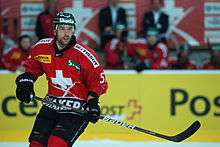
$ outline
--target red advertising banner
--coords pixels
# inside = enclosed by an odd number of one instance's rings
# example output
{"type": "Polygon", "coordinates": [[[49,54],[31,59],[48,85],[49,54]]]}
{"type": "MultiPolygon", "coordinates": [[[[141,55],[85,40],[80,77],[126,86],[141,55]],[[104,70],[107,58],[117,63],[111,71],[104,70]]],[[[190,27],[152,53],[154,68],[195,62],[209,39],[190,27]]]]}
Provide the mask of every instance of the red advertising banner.
{"type": "MultiPolygon", "coordinates": [[[[174,38],[180,42],[187,42],[193,45],[203,45],[207,43],[207,40],[212,43],[220,43],[220,0],[183,0],[185,1],[177,0],[163,0],[163,5],[162,10],[169,15],[169,20],[170,24],[167,36],[174,38]]],[[[7,31],[3,29],[3,33],[6,33],[10,38],[15,39],[19,34],[23,33],[28,33],[34,35],[35,19],[40,12],[43,11],[43,0],[21,0],[20,2],[16,1],[1,0],[1,18],[3,22],[2,28],[8,23],[7,31]]],[[[66,1],[57,0],[58,11],[63,10],[73,13],[75,15],[77,22],[77,31],[76,35],[85,43],[95,44],[99,44],[100,40],[99,38],[98,21],[98,15],[100,8],[104,7],[108,4],[108,0],[101,0],[103,1],[95,0],[92,1],[88,0],[64,0],[66,1]]],[[[127,10],[129,31],[130,31],[129,36],[130,40],[135,40],[137,36],[138,32],[140,32],[142,28],[142,21],[144,13],[151,9],[151,5],[150,0],[119,0],[121,6],[127,10]]]]}

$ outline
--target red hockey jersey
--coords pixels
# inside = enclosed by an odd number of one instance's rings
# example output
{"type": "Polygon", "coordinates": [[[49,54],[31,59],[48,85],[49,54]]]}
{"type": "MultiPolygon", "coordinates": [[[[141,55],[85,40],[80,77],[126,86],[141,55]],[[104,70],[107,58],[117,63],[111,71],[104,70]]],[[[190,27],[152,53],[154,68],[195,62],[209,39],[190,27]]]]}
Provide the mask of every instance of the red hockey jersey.
{"type": "Polygon", "coordinates": [[[212,69],[212,70],[216,69],[220,69],[220,65],[214,65],[210,60],[206,60],[208,61],[205,61],[202,67],[202,69],[212,69]]]}
{"type": "Polygon", "coordinates": [[[22,65],[27,58],[28,56],[28,54],[24,54],[26,53],[22,52],[22,49],[18,47],[14,47],[16,48],[11,48],[8,53],[4,54],[2,60],[3,63],[6,69],[7,69],[14,72],[15,71],[16,71],[18,67],[19,69],[19,66],[23,66],[22,65]]]}
{"type": "Polygon", "coordinates": [[[104,68],[111,69],[121,69],[125,68],[124,62],[121,58],[120,54],[122,54],[122,52],[127,54],[127,57],[131,57],[135,55],[135,52],[131,43],[127,42],[123,47],[123,43],[118,40],[120,39],[114,38],[106,44],[105,49],[105,53],[106,67],[104,68]]]}
{"type": "Polygon", "coordinates": [[[168,61],[169,53],[168,48],[165,44],[161,42],[156,45],[153,49],[149,49],[149,47],[147,43],[145,42],[136,42],[134,46],[136,52],[139,58],[143,63],[145,61],[143,60],[148,60],[152,63],[151,68],[154,69],[163,69],[168,67],[168,61]]]}
{"type": "Polygon", "coordinates": [[[25,71],[34,74],[36,78],[40,76],[45,73],[46,77],[48,81],[48,94],[53,96],[60,97],[76,97],[83,100],[87,100],[87,96],[88,92],[95,92],[99,96],[107,91],[107,85],[103,68],[100,64],[97,56],[94,51],[88,47],[78,43],[78,42],[70,48],[64,51],[62,56],[56,54],[54,46],[54,42],[53,38],[47,38],[41,40],[32,47],[29,58],[25,61],[25,71]]]}
{"type": "Polygon", "coordinates": [[[197,69],[197,66],[194,61],[190,60],[186,63],[184,64],[179,63],[177,57],[170,57],[169,60],[169,67],[175,69],[197,69]]]}

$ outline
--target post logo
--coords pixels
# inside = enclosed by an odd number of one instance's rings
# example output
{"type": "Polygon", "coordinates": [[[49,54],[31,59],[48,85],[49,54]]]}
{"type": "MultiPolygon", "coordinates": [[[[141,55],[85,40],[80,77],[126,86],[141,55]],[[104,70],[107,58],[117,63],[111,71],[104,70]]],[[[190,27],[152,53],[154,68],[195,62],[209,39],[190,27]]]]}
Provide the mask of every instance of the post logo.
{"type": "Polygon", "coordinates": [[[117,118],[115,117],[125,120],[133,120],[137,119],[137,117],[141,114],[142,110],[142,107],[140,103],[137,99],[129,99],[127,102],[127,103],[119,105],[102,105],[101,109],[101,113],[104,115],[107,115],[113,117],[117,118]]]}

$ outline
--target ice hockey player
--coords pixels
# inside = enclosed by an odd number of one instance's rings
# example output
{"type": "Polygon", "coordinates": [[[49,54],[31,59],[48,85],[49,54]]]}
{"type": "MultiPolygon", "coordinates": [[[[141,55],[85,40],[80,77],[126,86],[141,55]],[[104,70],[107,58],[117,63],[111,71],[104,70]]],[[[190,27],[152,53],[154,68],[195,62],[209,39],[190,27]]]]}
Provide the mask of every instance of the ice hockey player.
{"type": "Polygon", "coordinates": [[[99,98],[107,89],[107,84],[103,68],[100,64],[96,53],[90,48],[79,43],[74,35],[76,27],[76,23],[73,15],[65,12],[59,12],[54,19],[54,38],[49,38],[43,39],[36,43],[30,50],[30,55],[24,64],[25,68],[25,72],[16,78],[16,95],[19,100],[23,102],[28,103],[35,97],[34,84],[38,77],[45,74],[48,82],[48,92],[45,98],[45,100],[49,102],[53,101],[53,103],[49,103],[44,102],[37,116],[31,133],[29,137],[30,147],[71,147],[76,140],[83,132],[89,122],[95,123],[98,121],[100,114],[99,98]],[[88,111],[87,115],[80,115],[62,107],[56,106],[57,103],[70,107],[89,110],[88,111]]]}

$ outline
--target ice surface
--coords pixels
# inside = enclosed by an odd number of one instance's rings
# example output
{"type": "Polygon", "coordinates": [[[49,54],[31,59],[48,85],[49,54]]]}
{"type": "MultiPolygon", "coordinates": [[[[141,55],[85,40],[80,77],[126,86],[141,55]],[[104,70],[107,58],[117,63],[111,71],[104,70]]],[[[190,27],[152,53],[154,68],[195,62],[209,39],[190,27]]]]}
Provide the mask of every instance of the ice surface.
{"type": "MultiPolygon", "coordinates": [[[[74,145],[74,147],[220,147],[220,142],[218,143],[209,143],[191,142],[176,143],[168,142],[146,142],[122,141],[104,140],[92,140],[88,141],[77,141],[74,145]]],[[[0,147],[28,147],[28,143],[16,142],[0,142],[0,147]]]]}

